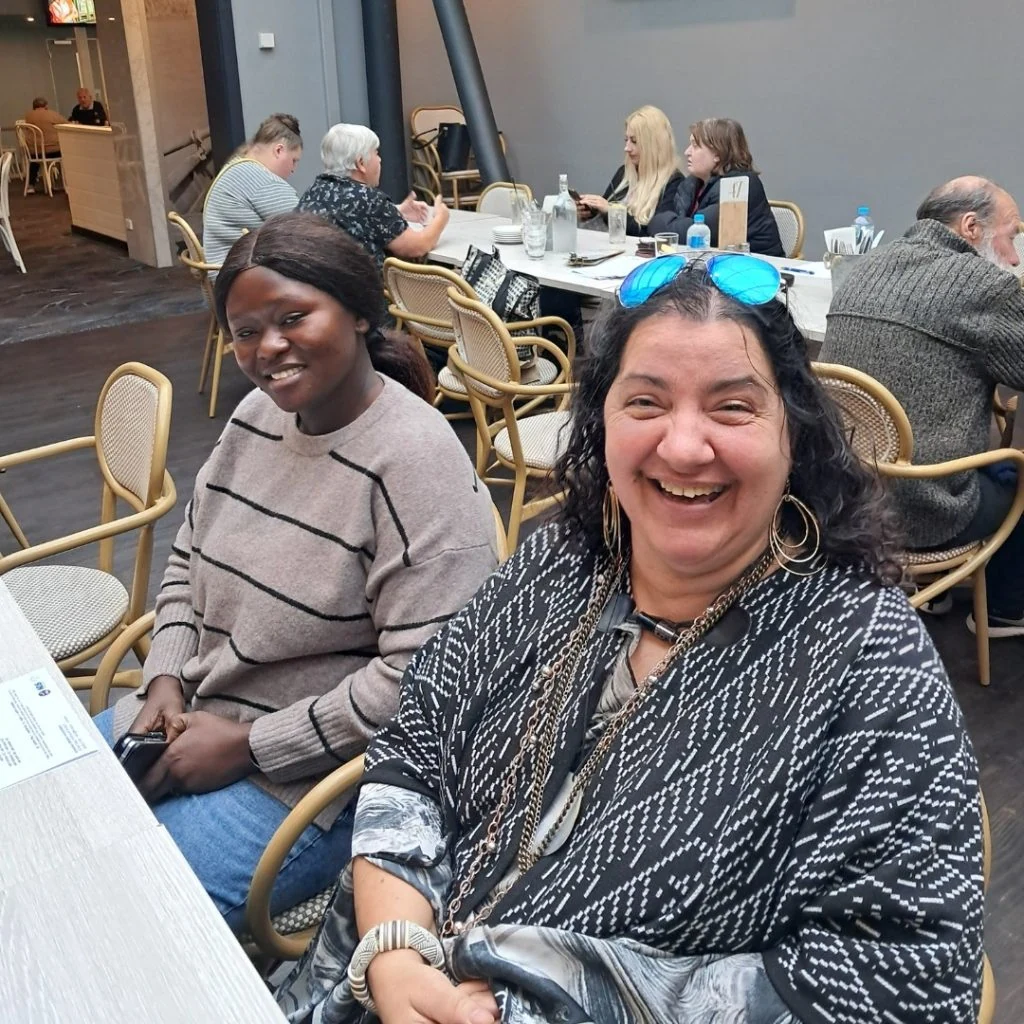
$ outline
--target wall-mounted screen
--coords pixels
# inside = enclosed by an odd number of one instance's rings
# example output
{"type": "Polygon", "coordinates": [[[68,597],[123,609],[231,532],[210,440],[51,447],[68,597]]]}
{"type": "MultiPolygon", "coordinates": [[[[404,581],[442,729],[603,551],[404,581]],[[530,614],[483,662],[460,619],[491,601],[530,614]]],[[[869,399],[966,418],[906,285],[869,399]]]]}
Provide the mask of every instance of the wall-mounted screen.
{"type": "Polygon", "coordinates": [[[47,19],[49,25],[71,25],[96,24],[95,4],[93,0],[49,0],[47,7],[47,19]]]}

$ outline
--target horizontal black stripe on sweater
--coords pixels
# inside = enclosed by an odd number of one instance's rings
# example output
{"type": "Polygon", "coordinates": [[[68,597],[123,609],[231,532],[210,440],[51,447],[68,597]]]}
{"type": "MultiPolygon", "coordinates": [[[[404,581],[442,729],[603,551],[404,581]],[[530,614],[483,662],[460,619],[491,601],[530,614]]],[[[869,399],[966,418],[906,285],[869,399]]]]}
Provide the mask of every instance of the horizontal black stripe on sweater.
{"type": "Polygon", "coordinates": [[[262,430],[236,417],[232,417],[229,421],[230,424],[240,427],[256,435],[272,441],[283,441],[283,435],[270,433],[262,430]]]}
{"type": "Polygon", "coordinates": [[[378,486],[380,490],[403,544],[403,562],[407,567],[412,565],[409,553],[409,542],[405,529],[400,520],[389,493],[381,477],[367,468],[359,465],[344,457],[335,451],[330,451],[330,457],[341,464],[368,477],[378,486]]]}
{"type": "Polygon", "coordinates": [[[416,622],[380,626],[380,632],[393,632],[404,631],[423,627],[429,625],[442,624],[448,621],[454,613],[451,613],[416,622]]]}
{"type": "Polygon", "coordinates": [[[183,620],[173,620],[161,624],[153,633],[154,639],[167,628],[176,627],[184,627],[191,630],[198,635],[198,629],[194,623],[183,620]]]}
{"type": "Polygon", "coordinates": [[[172,588],[170,587],[190,586],[190,581],[186,580],[172,580],[162,583],[159,589],[162,590],[172,588]]]}
{"type": "MultiPolygon", "coordinates": [[[[281,659],[263,660],[252,658],[242,653],[236,644],[230,631],[204,623],[202,630],[227,638],[228,644],[238,661],[246,665],[259,666],[279,663],[281,659]]],[[[324,652],[316,656],[323,657],[360,657],[371,658],[378,654],[377,648],[357,648],[324,652]]]]}
{"type": "Polygon", "coordinates": [[[383,723],[373,721],[359,706],[350,690],[349,697],[352,708],[356,715],[367,728],[375,732],[378,730],[383,723]]]}
{"type": "Polygon", "coordinates": [[[338,622],[351,622],[371,619],[370,613],[363,613],[351,615],[334,615],[319,611],[292,598],[256,580],[241,570],[205,554],[201,548],[193,546],[192,551],[207,563],[241,579],[262,592],[286,604],[323,621],[338,622]]]}
{"type": "Polygon", "coordinates": [[[269,517],[295,526],[311,534],[337,544],[350,552],[362,554],[371,561],[374,557],[374,553],[362,546],[353,545],[337,535],[328,532],[290,516],[273,510],[249,499],[228,488],[210,483],[206,483],[206,489],[227,496],[269,517]]]}
{"type": "Polygon", "coordinates": [[[172,545],[172,552],[181,558],[187,561],[190,561],[189,553],[173,544],[172,545]]]}
{"type": "Polygon", "coordinates": [[[315,700],[308,706],[308,714],[315,731],[325,750],[332,757],[340,763],[345,763],[346,759],[340,756],[329,744],[317,720],[314,709],[317,701],[315,700]]]}
{"type": "Polygon", "coordinates": [[[216,700],[239,704],[248,707],[268,713],[273,713],[281,709],[233,695],[225,694],[213,694],[204,696],[196,694],[193,700],[203,700],[207,701],[216,700]]]}

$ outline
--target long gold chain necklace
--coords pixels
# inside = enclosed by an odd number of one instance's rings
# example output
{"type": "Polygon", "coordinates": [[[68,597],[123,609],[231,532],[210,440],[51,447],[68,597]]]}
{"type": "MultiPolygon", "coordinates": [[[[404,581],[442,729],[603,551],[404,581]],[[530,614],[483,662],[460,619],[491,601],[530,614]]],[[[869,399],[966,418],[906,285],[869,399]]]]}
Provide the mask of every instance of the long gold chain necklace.
{"type": "Polygon", "coordinates": [[[576,802],[597,771],[612,744],[662,674],[677,657],[694,646],[745,592],[762,580],[775,559],[768,549],[680,635],[657,665],[641,680],[621,708],[614,714],[574,780],[570,792],[557,819],[538,842],[534,841],[541,818],[544,790],[551,764],[555,735],[569,697],[578,666],[608,600],[622,579],[626,562],[618,555],[608,570],[598,573],[590,602],[560,655],[551,663],[541,667],[531,687],[536,696],[518,749],[507,767],[496,804],[483,837],[477,842],[469,867],[449,903],[441,937],[449,937],[484,921],[517,881],[539,861],[576,802]],[[536,761],[530,781],[524,825],[516,857],[517,874],[509,883],[497,887],[481,908],[466,921],[455,920],[486,861],[497,852],[499,832],[515,795],[521,769],[532,751],[536,751],[536,761]]]}

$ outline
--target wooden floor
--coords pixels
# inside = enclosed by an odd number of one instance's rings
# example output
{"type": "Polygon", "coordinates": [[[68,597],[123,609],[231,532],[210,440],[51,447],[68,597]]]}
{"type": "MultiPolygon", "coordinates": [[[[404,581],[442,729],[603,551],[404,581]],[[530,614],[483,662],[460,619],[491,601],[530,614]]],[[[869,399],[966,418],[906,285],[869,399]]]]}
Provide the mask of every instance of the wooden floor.
{"type": "Polygon", "coordinates": [[[58,189],[52,197],[41,192],[23,197],[20,181],[13,181],[10,190],[11,218],[14,234],[28,273],[20,273],[6,249],[0,246],[0,345],[71,332],[168,317],[205,308],[198,286],[183,266],[153,268],[129,257],[125,245],[73,232],[67,195],[58,189]]]}
{"type": "MultiPolygon", "coordinates": [[[[196,389],[205,315],[187,315],[139,325],[111,327],[76,335],[56,336],[0,348],[0,452],[14,451],[92,432],[94,401],[110,369],[127,360],[141,360],[166,373],[176,387],[169,469],[179,489],[179,508],[158,525],[150,593],[154,592],[196,472],[214,444],[228,413],[249,388],[230,359],[225,362],[219,417],[211,422],[196,389]]],[[[1000,1024],[1020,1024],[1024,1019],[1024,778],[1024,640],[993,640],[993,683],[984,690],[975,681],[974,640],[964,626],[965,606],[947,616],[927,621],[955,685],[978,756],[992,823],[995,867],[988,902],[986,945],[996,973],[998,998],[996,1021],[1000,1024]]],[[[61,534],[94,520],[99,504],[98,474],[82,455],[63,458],[58,465],[19,468],[0,476],[0,488],[34,540],[61,534]]],[[[116,562],[123,572],[130,563],[131,551],[120,547],[116,562]]],[[[467,446],[471,440],[468,424],[459,424],[459,432],[467,446]]],[[[0,549],[10,549],[11,539],[0,530],[0,549]]],[[[88,565],[94,553],[86,552],[73,561],[88,565]]]]}

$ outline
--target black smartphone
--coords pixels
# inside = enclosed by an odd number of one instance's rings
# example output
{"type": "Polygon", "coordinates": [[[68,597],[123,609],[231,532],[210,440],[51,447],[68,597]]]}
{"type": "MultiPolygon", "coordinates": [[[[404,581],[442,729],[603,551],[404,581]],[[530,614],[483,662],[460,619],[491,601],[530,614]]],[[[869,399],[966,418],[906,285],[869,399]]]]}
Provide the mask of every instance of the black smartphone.
{"type": "Polygon", "coordinates": [[[138,782],[159,758],[168,745],[165,732],[155,731],[142,734],[127,733],[115,744],[113,751],[124,769],[133,782],[138,782]]]}
{"type": "Polygon", "coordinates": [[[576,202],[581,202],[582,200],[581,194],[577,191],[569,187],[568,191],[572,199],[576,202]]]}

